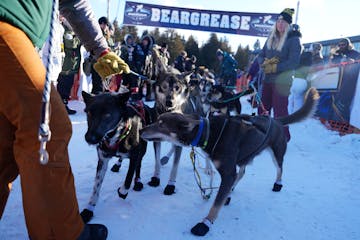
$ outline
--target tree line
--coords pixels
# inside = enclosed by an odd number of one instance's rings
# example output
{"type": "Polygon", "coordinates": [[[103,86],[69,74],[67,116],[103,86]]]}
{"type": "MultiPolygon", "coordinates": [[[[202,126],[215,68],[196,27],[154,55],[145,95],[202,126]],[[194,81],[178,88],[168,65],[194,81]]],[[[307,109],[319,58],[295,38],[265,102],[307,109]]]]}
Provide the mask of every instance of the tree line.
{"type": "Polygon", "coordinates": [[[151,35],[155,39],[155,43],[159,45],[166,42],[168,45],[168,50],[170,54],[170,58],[169,63],[173,63],[175,59],[183,50],[186,51],[189,57],[195,55],[197,59],[196,66],[205,66],[216,71],[218,70],[219,64],[215,53],[218,48],[233,54],[238,63],[239,69],[244,70],[246,69],[249,63],[250,51],[249,46],[242,47],[244,46],[239,45],[236,52],[232,52],[231,47],[227,39],[219,38],[215,33],[211,33],[209,39],[201,47],[193,35],[191,35],[186,39],[173,29],[167,29],[161,33],[158,27],[151,31],[139,34],[136,26],[122,26],[121,28],[116,20],[113,24],[114,28],[114,38],[115,42],[123,42],[125,34],[132,34],[138,41],[142,35],[147,34],[151,35]]]}

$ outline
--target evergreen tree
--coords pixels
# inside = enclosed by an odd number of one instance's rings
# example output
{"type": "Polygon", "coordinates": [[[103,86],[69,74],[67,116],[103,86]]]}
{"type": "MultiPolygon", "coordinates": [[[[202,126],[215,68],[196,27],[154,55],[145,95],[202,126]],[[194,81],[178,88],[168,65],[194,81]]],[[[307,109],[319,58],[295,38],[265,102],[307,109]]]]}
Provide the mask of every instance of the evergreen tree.
{"type": "Polygon", "coordinates": [[[219,63],[216,54],[217,49],[221,48],[221,43],[215,33],[211,33],[210,37],[206,43],[201,47],[200,52],[199,64],[202,65],[206,66],[206,67],[215,71],[218,71],[219,63]]]}
{"type": "Polygon", "coordinates": [[[221,38],[220,41],[220,48],[221,50],[229,53],[230,54],[232,54],[231,45],[230,47],[229,42],[227,38],[225,37],[223,38],[221,38]]]}
{"type": "Polygon", "coordinates": [[[114,41],[117,42],[121,42],[123,39],[122,35],[122,31],[117,20],[114,20],[113,24],[114,32],[114,41]]]}
{"type": "Polygon", "coordinates": [[[159,42],[160,45],[163,41],[164,42],[168,44],[168,51],[170,55],[169,65],[170,64],[172,64],[177,56],[181,53],[180,52],[184,50],[185,41],[184,41],[183,37],[178,34],[175,29],[167,29],[160,35],[159,42]]]}
{"type": "Polygon", "coordinates": [[[249,46],[246,46],[244,49],[240,44],[239,46],[235,55],[236,56],[234,56],[238,63],[238,68],[242,70],[246,70],[247,67],[249,63],[249,57],[250,51],[249,46]]]}
{"type": "MultiPolygon", "coordinates": [[[[187,52],[188,56],[194,56],[198,59],[200,56],[200,50],[198,44],[198,43],[192,35],[190,35],[188,39],[185,43],[185,51],[187,52]]],[[[199,63],[195,64],[198,65],[198,64],[199,63]]]]}
{"type": "Polygon", "coordinates": [[[154,38],[156,43],[159,44],[160,44],[160,38],[159,40],[161,33],[160,35],[160,31],[159,28],[155,28],[154,30],[149,33],[154,38]]]}

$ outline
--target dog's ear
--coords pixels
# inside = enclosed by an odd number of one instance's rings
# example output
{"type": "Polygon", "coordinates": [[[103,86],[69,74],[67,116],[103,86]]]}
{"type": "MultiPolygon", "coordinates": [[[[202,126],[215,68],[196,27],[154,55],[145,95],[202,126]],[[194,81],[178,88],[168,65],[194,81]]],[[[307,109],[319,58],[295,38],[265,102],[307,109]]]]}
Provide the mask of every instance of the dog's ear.
{"type": "Polygon", "coordinates": [[[199,123],[199,116],[196,114],[187,114],[183,115],[183,113],[180,118],[182,120],[181,122],[180,129],[181,127],[183,131],[189,130],[187,131],[191,132],[199,123]]]}
{"type": "Polygon", "coordinates": [[[184,79],[189,85],[191,78],[192,73],[193,75],[193,71],[189,71],[181,73],[181,78],[184,79]]]}
{"type": "Polygon", "coordinates": [[[82,91],[82,96],[84,101],[86,105],[89,105],[93,100],[93,95],[88,93],[84,91],[82,91]]]}
{"type": "Polygon", "coordinates": [[[130,97],[130,91],[128,91],[123,93],[117,94],[117,98],[118,102],[121,106],[125,106],[127,103],[130,97]]]}

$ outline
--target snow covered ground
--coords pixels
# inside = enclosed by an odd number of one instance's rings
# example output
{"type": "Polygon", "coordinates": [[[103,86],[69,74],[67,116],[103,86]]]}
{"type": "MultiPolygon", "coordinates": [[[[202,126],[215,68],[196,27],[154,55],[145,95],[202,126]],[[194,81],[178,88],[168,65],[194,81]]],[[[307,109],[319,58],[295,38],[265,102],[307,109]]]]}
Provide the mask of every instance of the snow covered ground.
{"type": "MultiPolygon", "coordinates": [[[[207,235],[202,239],[236,239],[257,240],[261,239],[276,240],[282,239],[291,240],[326,240],[360,240],[360,135],[349,135],[341,137],[335,132],[328,131],[318,120],[311,119],[292,125],[290,129],[292,136],[284,162],[283,188],[280,193],[270,191],[277,173],[268,152],[261,153],[247,169],[246,173],[233,195],[230,205],[223,207],[217,220],[207,235]]],[[[105,178],[99,201],[95,211],[92,223],[103,223],[109,228],[109,240],[130,239],[136,240],[149,239],[163,240],[168,239],[200,239],[190,234],[190,228],[206,216],[215,197],[216,191],[208,201],[202,199],[195,181],[188,148],[183,151],[176,185],[177,193],[171,196],[164,196],[162,192],[167,182],[171,167],[170,163],[162,167],[161,186],[155,189],[146,184],[142,192],[130,191],[126,200],[119,199],[116,191],[123,181],[127,170],[128,160],[125,160],[119,173],[108,172],[105,178]]],[[[74,175],[80,211],[86,206],[91,192],[97,161],[96,149],[85,142],[84,137],[87,126],[83,102],[73,101],[69,105],[79,111],[76,115],[72,116],[73,134],[69,147],[70,158],[74,175]]],[[[14,183],[3,218],[0,222],[0,239],[11,240],[27,239],[27,235],[22,206],[19,177],[14,183]]],[[[144,183],[151,179],[154,167],[154,156],[151,144],[142,162],[142,179],[144,183]]],[[[242,99],[244,113],[251,111],[247,102],[242,99]]],[[[208,178],[200,167],[204,186],[208,183],[208,178]]],[[[215,174],[214,187],[219,185],[219,175],[215,174]]],[[[115,161],[115,158],[110,163],[110,168],[115,161]]],[[[167,144],[163,152],[171,145],[167,144]]],[[[205,166],[203,160],[200,165],[205,166]]]]}

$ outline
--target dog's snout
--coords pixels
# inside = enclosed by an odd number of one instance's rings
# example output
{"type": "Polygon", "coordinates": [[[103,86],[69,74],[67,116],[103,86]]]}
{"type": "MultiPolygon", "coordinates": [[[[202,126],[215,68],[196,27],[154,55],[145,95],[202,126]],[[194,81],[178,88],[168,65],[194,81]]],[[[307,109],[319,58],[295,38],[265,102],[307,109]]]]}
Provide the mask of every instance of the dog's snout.
{"type": "Polygon", "coordinates": [[[145,127],[139,130],[140,137],[143,133],[144,131],[144,130],[146,127],[145,127]]]}
{"type": "Polygon", "coordinates": [[[167,96],[166,99],[166,103],[165,103],[167,107],[172,107],[172,100],[170,96],[167,96]]]}
{"type": "Polygon", "coordinates": [[[97,144],[99,142],[99,138],[92,134],[86,133],[85,135],[85,139],[88,144],[97,144]]]}

